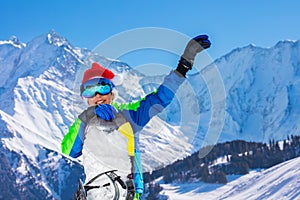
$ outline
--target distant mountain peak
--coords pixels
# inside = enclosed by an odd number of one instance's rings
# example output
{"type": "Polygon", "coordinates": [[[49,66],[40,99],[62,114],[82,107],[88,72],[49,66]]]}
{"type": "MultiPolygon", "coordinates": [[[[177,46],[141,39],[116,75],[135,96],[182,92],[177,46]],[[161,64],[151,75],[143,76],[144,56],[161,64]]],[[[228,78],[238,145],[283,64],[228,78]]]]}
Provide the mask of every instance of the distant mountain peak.
{"type": "Polygon", "coordinates": [[[300,40],[282,40],[278,42],[277,42],[275,46],[272,48],[276,48],[289,47],[296,45],[297,45],[297,44],[300,40]]]}
{"type": "Polygon", "coordinates": [[[14,35],[10,37],[9,40],[0,41],[0,45],[7,44],[11,45],[17,48],[21,48],[20,49],[27,46],[26,45],[26,44],[19,41],[19,39],[15,36],[14,35]]]}
{"type": "Polygon", "coordinates": [[[53,30],[51,30],[47,35],[47,37],[49,44],[52,44],[59,47],[59,46],[66,45],[66,46],[70,45],[68,41],[63,37],[61,36],[53,30]]]}

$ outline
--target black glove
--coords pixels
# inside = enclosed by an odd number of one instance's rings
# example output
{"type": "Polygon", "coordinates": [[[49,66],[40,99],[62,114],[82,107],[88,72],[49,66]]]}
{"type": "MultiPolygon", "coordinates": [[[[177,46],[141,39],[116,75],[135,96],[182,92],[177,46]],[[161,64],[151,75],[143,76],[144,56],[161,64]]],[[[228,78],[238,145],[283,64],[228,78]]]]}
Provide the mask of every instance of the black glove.
{"type": "Polygon", "coordinates": [[[180,60],[176,70],[180,73],[185,77],[186,74],[188,70],[192,69],[192,68],[196,54],[200,52],[205,49],[209,48],[211,46],[211,42],[209,40],[207,35],[200,35],[195,37],[189,41],[180,60]]]}

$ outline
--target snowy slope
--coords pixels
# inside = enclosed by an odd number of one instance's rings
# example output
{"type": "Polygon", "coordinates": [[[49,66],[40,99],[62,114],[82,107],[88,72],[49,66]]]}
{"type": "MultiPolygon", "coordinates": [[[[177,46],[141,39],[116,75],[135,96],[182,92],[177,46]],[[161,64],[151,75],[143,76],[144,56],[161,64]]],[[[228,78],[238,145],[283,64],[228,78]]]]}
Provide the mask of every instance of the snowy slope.
{"type": "Polygon", "coordinates": [[[238,199],[246,199],[250,200],[263,199],[300,199],[300,167],[299,169],[300,158],[295,158],[297,159],[290,160],[263,171],[253,171],[246,175],[231,177],[231,181],[225,185],[210,184],[206,184],[202,182],[198,183],[166,185],[162,184],[163,190],[159,193],[169,197],[170,200],[183,200],[208,199],[212,200],[231,199],[233,200],[238,199]]]}

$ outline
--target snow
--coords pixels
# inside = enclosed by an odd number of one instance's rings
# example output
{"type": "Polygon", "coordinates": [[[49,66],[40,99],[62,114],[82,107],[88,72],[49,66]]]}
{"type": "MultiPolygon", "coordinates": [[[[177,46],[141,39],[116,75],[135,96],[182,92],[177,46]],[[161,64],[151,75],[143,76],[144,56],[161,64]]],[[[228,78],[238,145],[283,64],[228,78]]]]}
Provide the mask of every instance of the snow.
{"type": "Polygon", "coordinates": [[[222,164],[224,164],[228,163],[227,158],[228,157],[229,160],[231,157],[231,155],[230,155],[226,156],[225,156],[217,158],[213,164],[209,166],[211,167],[222,164]]]}
{"type": "Polygon", "coordinates": [[[231,199],[233,200],[238,199],[246,199],[250,200],[263,199],[300,199],[300,167],[299,169],[300,158],[295,158],[297,159],[290,160],[263,171],[252,171],[248,174],[243,176],[236,176],[229,182],[225,185],[217,184],[209,184],[201,182],[181,184],[161,184],[163,189],[160,194],[168,196],[170,200],[183,200],[208,199],[212,200],[231,199]]]}
{"type": "Polygon", "coordinates": [[[27,46],[26,45],[25,43],[21,43],[17,38],[18,37],[13,36],[9,39],[11,40],[8,40],[0,41],[0,45],[7,45],[5,44],[11,45],[16,48],[20,49],[27,46]]]}

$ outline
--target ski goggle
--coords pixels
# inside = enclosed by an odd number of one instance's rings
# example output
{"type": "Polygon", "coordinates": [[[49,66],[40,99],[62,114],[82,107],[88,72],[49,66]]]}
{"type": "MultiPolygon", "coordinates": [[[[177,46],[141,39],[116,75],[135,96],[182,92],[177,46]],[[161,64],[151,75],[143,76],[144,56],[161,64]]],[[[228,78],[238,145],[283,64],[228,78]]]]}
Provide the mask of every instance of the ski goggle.
{"type": "Polygon", "coordinates": [[[105,95],[110,94],[115,85],[109,80],[104,78],[95,78],[88,81],[81,85],[80,92],[81,90],[81,96],[85,97],[86,98],[91,98],[93,97],[98,93],[102,95],[105,95]]]}

